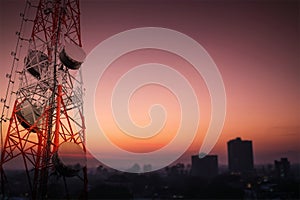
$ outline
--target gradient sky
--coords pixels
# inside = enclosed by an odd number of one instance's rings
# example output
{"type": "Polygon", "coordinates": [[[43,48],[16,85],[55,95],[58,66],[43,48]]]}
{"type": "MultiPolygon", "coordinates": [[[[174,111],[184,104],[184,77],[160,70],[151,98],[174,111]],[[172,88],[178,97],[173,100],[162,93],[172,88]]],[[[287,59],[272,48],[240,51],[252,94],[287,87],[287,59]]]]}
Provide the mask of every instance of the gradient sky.
{"type": "MultiPolygon", "coordinates": [[[[84,49],[88,53],[100,42],[113,35],[126,30],[134,28],[151,26],[169,28],[184,33],[197,41],[206,49],[217,65],[222,75],[227,95],[227,115],[223,131],[217,144],[211,153],[219,155],[219,163],[227,164],[227,155],[226,142],[236,137],[253,141],[255,163],[273,162],[273,160],[285,156],[293,162],[300,162],[300,80],[299,3],[295,1],[194,1],[187,0],[164,1],[137,0],[107,0],[103,1],[89,0],[81,0],[81,17],[82,41],[84,49]]],[[[19,13],[23,10],[24,2],[16,1],[0,0],[0,76],[0,96],[3,98],[7,83],[4,75],[9,72],[11,63],[10,51],[14,49],[16,42],[15,31],[19,29],[19,13]]],[[[197,154],[208,122],[210,109],[209,101],[204,83],[198,85],[195,81],[195,87],[199,88],[198,97],[204,94],[205,98],[200,101],[201,115],[206,117],[201,118],[199,133],[186,155],[197,154]]],[[[146,52],[135,52],[118,59],[115,64],[126,63],[130,68],[130,64],[135,63],[134,56],[143,57],[143,61],[147,61],[149,56],[170,64],[174,56],[161,51],[150,50],[146,52]]],[[[148,118],[137,113],[132,117],[142,124],[147,122],[148,118]]],[[[154,141],[158,146],[164,144],[172,136],[154,141]]],[[[121,143],[114,141],[124,148],[130,148],[130,141],[121,143]]],[[[191,80],[195,78],[190,70],[183,70],[191,80]]],[[[143,92],[136,94],[135,99],[143,99],[143,92]]],[[[166,94],[168,100],[172,101],[172,95],[166,94]]],[[[202,77],[196,77],[200,82],[202,77]]],[[[143,107],[148,102],[139,105],[143,107]]],[[[172,127],[176,129],[176,123],[172,127]]],[[[168,104],[172,110],[172,105],[168,104]]],[[[152,146],[146,150],[151,150],[152,146]]],[[[184,158],[189,161],[189,157],[184,158]]]]}

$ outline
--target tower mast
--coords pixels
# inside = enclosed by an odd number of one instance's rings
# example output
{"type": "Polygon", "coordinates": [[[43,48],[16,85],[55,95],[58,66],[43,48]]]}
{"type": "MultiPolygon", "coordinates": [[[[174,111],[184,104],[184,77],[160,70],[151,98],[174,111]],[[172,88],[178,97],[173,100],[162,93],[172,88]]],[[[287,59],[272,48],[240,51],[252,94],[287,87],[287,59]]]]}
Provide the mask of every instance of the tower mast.
{"type": "MultiPolygon", "coordinates": [[[[12,72],[19,74],[20,85],[15,93],[16,97],[12,112],[10,116],[7,133],[1,151],[1,161],[0,165],[1,175],[2,195],[8,195],[6,184],[7,180],[5,174],[5,164],[21,156],[28,182],[30,193],[32,199],[42,199],[47,197],[47,191],[50,174],[57,174],[63,177],[66,186],[66,177],[80,176],[83,181],[83,194],[86,194],[87,184],[87,178],[85,160],[85,130],[83,112],[82,89],[82,80],[80,70],[80,66],[85,58],[85,54],[82,48],[80,30],[80,17],[79,0],[40,0],[36,6],[28,0],[26,5],[36,9],[36,15],[34,19],[30,38],[22,38],[22,33],[18,36],[27,42],[28,50],[24,59],[23,68],[19,71],[12,72]],[[76,165],[64,162],[61,151],[66,148],[62,146],[75,149],[73,153],[82,155],[76,165]]],[[[23,17],[23,21],[31,21],[23,17]]]]}

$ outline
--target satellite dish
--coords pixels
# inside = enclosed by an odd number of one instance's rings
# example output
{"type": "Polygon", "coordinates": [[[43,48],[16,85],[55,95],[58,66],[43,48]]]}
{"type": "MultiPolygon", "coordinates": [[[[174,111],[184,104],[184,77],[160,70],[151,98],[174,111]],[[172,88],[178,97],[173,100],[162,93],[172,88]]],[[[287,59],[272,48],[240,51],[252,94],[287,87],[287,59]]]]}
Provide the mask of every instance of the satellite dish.
{"type": "MultiPolygon", "coordinates": [[[[24,128],[28,129],[34,125],[34,124],[38,125],[39,123],[35,121],[40,117],[41,113],[41,110],[37,107],[34,105],[32,105],[28,99],[25,99],[24,101],[17,106],[17,113],[16,111],[18,121],[19,121],[24,128]]],[[[35,128],[31,129],[32,132],[36,132],[36,128],[38,127],[33,127],[35,128]]]]}
{"type": "Polygon", "coordinates": [[[48,56],[44,53],[40,51],[36,50],[30,50],[27,57],[25,59],[25,66],[27,71],[33,76],[38,79],[40,79],[42,74],[42,71],[46,71],[49,65],[48,58],[48,56]]]}
{"type": "Polygon", "coordinates": [[[84,61],[86,57],[86,54],[83,49],[79,46],[75,44],[66,42],[64,47],[62,51],[60,53],[59,57],[62,63],[67,67],[74,70],[79,69],[81,65],[84,61]]]}
{"type": "Polygon", "coordinates": [[[86,160],[85,153],[81,147],[81,146],[73,142],[65,142],[61,144],[60,144],[57,151],[54,154],[52,159],[56,170],[62,175],[67,177],[71,177],[75,176],[79,173],[82,168],[86,166],[86,160]]]}

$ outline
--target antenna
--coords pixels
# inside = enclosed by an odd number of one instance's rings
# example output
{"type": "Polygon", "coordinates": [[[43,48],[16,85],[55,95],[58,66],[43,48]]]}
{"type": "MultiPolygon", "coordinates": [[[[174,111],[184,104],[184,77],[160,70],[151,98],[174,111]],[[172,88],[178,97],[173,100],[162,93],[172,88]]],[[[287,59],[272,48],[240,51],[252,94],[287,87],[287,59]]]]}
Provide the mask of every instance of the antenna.
{"type": "Polygon", "coordinates": [[[82,182],[82,192],[80,196],[87,198],[87,178],[85,138],[85,129],[83,111],[81,66],[86,56],[82,48],[80,29],[80,15],[79,0],[40,0],[36,6],[30,1],[26,2],[24,13],[20,14],[22,21],[20,29],[16,34],[18,36],[16,50],[12,52],[13,60],[11,71],[7,76],[9,80],[5,97],[0,101],[4,104],[1,117],[1,161],[0,165],[1,177],[1,190],[3,197],[9,197],[9,179],[5,172],[7,163],[19,158],[23,164],[28,183],[28,192],[31,199],[44,199],[50,195],[47,190],[53,176],[62,177],[65,187],[65,193],[64,197],[69,198],[67,183],[67,177],[78,177],[82,182]],[[31,32],[27,37],[23,28],[27,23],[33,27],[31,32]],[[8,126],[5,139],[3,137],[2,126],[4,122],[8,126]],[[35,10],[35,17],[31,20],[28,10],[35,10]],[[15,77],[18,77],[19,87],[14,91],[15,77]],[[27,47],[25,54],[20,60],[23,45],[27,47]],[[12,98],[15,103],[10,103],[12,98]],[[23,67],[18,68],[19,64],[23,67]]]}

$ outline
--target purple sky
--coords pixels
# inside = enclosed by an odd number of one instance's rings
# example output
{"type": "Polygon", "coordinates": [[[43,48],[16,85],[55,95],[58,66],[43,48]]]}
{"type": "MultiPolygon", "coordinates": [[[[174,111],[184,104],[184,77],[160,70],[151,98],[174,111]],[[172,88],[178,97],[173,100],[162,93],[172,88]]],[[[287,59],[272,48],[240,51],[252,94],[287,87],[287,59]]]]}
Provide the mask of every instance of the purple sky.
{"type": "MultiPolygon", "coordinates": [[[[81,0],[81,17],[82,39],[84,49],[88,53],[100,42],[109,37],[122,31],[134,28],[151,26],[168,28],[184,33],[199,42],[209,53],[219,68],[224,80],[227,95],[228,107],[226,122],[221,137],[213,152],[219,155],[219,160],[222,164],[227,162],[226,149],[226,142],[230,139],[240,136],[244,139],[253,140],[255,159],[255,163],[272,162],[282,156],[288,156],[290,160],[299,162],[300,144],[300,128],[299,124],[300,118],[300,62],[299,57],[300,53],[299,32],[299,1],[223,1],[219,0],[207,1],[174,0],[170,1],[131,0],[107,0],[103,1],[89,0],[81,0]]],[[[0,86],[0,96],[3,97],[7,82],[4,75],[9,72],[11,63],[10,51],[15,48],[16,40],[15,31],[19,29],[20,19],[19,14],[23,9],[25,2],[1,0],[0,5],[0,86]]],[[[196,153],[200,145],[194,144],[189,152],[196,153]]]]}

